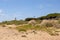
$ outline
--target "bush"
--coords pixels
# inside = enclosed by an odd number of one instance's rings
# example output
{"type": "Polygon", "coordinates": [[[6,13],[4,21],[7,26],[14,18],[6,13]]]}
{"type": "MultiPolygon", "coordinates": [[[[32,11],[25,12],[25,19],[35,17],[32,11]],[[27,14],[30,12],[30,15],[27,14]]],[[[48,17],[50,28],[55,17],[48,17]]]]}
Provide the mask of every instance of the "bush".
{"type": "Polygon", "coordinates": [[[44,16],[37,18],[41,20],[46,19],[59,19],[60,17],[60,13],[51,13],[45,16],[44,16]]]}
{"type": "Polygon", "coordinates": [[[2,27],[6,27],[7,26],[3,24],[2,27]]]}
{"type": "Polygon", "coordinates": [[[25,33],[26,29],[19,29],[19,31],[24,31],[25,33]]]}
{"type": "Polygon", "coordinates": [[[52,28],[50,29],[49,27],[46,32],[50,34],[52,36],[60,35],[56,32],[56,29],[52,28]]]}
{"type": "Polygon", "coordinates": [[[39,24],[43,21],[41,20],[36,20],[36,23],[39,24]]]}
{"type": "Polygon", "coordinates": [[[9,27],[9,29],[12,29],[12,27],[9,27]]]}
{"type": "Polygon", "coordinates": [[[45,26],[48,27],[53,27],[53,24],[51,23],[46,23],[45,26]]]}
{"type": "Polygon", "coordinates": [[[22,35],[22,37],[28,37],[26,35],[22,35]]]}
{"type": "Polygon", "coordinates": [[[25,21],[36,20],[38,19],[36,18],[26,18],[25,21]]]}
{"type": "Polygon", "coordinates": [[[26,29],[20,27],[16,27],[16,29],[20,32],[21,31],[26,32],[26,29]]]}
{"type": "Polygon", "coordinates": [[[41,28],[38,24],[38,26],[26,25],[21,25],[23,26],[19,26],[15,28],[19,31],[23,31],[32,30],[40,30],[41,28]]]}
{"type": "Polygon", "coordinates": [[[58,20],[59,25],[60,24],[60,20],[58,20]]]}

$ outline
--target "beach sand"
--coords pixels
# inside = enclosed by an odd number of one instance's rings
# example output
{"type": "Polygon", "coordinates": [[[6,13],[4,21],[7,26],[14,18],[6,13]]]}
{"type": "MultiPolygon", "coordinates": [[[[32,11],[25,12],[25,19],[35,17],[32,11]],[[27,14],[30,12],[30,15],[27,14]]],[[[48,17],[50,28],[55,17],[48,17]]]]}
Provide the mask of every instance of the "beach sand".
{"type": "Polygon", "coordinates": [[[40,31],[35,31],[38,33],[35,34],[29,31],[27,33],[19,32],[13,29],[5,28],[4,27],[0,27],[0,40],[60,40],[60,35],[56,36],[52,36],[47,33],[48,32],[40,31]]]}

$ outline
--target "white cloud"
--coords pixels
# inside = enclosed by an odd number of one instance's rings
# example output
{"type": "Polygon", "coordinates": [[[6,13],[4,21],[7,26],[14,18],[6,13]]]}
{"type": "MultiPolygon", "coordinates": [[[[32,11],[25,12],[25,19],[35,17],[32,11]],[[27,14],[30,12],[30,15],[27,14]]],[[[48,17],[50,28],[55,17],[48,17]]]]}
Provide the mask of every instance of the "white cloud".
{"type": "Polygon", "coordinates": [[[52,8],[53,6],[53,4],[40,4],[40,10],[47,9],[48,8],[52,8]]]}
{"type": "Polygon", "coordinates": [[[44,5],[40,5],[40,10],[44,9],[44,5]]]}
{"type": "Polygon", "coordinates": [[[1,8],[0,10],[0,16],[4,16],[5,15],[3,10],[1,8]]]}
{"type": "Polygon", "coordinates": [[[0,8],[0,13],[2,13],[2,10],[0,8]]]}

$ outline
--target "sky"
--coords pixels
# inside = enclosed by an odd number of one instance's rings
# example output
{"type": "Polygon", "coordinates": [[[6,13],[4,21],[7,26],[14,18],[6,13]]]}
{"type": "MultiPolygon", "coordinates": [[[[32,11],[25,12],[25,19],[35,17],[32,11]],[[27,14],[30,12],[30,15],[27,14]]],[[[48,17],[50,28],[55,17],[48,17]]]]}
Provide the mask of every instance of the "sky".
{"type": "Polygon", "coordinates": [[[30,17],[38,17],[46,15],[50,13],[60,13],[60,0],[0,0],[0,21],[12,20],[16,17],[19,21],[19,19],[24,19],[30,17]]]}

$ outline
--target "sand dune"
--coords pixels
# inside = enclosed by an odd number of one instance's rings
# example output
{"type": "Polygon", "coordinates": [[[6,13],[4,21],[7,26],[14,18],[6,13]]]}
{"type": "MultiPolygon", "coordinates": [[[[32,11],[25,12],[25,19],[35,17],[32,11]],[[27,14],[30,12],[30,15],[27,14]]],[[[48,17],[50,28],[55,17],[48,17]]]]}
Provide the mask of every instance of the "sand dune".
{"type": "Polygon", "coordinates": [[[29,31],[27,33],[29,34],[23,33],[20,32],[20,33],[17,31],[12,29],[0,27],[0,40],[60,40],[60,35],[58,36],[52,36],[45,32],[41,31],[37,31],[37,33],[35,34],[29,31]],[[25,36],[25,37],[22,36],[26,35],[25,36]]]}

